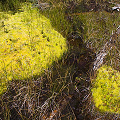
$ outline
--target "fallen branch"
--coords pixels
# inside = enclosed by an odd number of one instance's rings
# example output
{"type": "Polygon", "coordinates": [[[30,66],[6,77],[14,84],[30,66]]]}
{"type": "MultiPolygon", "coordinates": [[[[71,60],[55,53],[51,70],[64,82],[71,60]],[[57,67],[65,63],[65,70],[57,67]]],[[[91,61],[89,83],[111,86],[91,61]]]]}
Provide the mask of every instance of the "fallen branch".
{"type": "Polygon", "coordinates": [[[114,43],[117,41],[119,34],[120,36],[120,25],[115,32],[115,33],[111,35],[113,36],[111,36],[109,41],[106,42],[106,43],[96,56],[97,56],[96,59],[93,64],[93,70],[96,71],[103,63],[103,61],[105,57],[113,47],[114,45],[115,47],[114,43]]]}

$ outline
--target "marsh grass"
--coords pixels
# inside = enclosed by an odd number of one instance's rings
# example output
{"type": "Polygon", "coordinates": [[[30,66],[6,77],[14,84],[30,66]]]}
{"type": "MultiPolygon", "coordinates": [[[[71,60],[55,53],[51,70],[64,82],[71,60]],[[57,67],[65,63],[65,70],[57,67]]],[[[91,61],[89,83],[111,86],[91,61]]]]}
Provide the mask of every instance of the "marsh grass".
{"type": "MultiPolygon", "coordinates": [[[[91,90],[92,86],[91,83],[89,69],[92,67],[89,67],[93,61],[88,61],[91,59],[92,55],[89,48],[95,51],[94,52],[98,53],[100,49],[109,38],[112,33],[112,29],[114,33],[114,31],[119,24],[119,13],[108,13],[104,11],[90,12],[78,12],[70,14],[66,14],[68,2],[66,0],[64,5],[62,1],[51,1],[54,3],[53,7],[44,11],[39,10],[40,14],[38,14],[38,10],[31,10],[30,6],[24,8],[28,12],[17,13],[13,16],[9,16],[10,18],[13,17],[12,21],[7,20],[3,20],[4,22],[2,29],[2,33],[9,34],[10,32],[9,30],[13,31],[10,36],[12,41],[9,40],[9,44],[15,44],[18,42],[11,36],[18,37],[18,33],[15,32],[17,28],[13,29],[13,27],[17,27],[18,24],[14,24],[15,26],[10,25],[13,20],[22,17],[23,18],[21,22],[26,24],[20,27],[24,29],[25,36],[23,33],[20,37],[23,36],[23,39],[26,39],[26,44],[19,46],[24,43],[18,43],[18,51],[22,51],[20,49],[25,47],[22,53],[23,55],[26,54],[26,49],[36,54],[33,56],[27,51],[28,56],[26,56],[25,61],[28,57],[32,58],[28,62],[23,68],[29,71],[29,72],[18,71],[19,74],[15,75],[9,83],[7,83],[7,90],[1,97],[0,113],[0,117],[7,120],[11,119],[15,120],[18,119],[22,120],[29,119],[35,119],[39,120],[52,119],[82,119],[80,120],[87,119],[109,119],[117,117],[120,115],[105,113],[107,112],[101,113],[93,101],[91,90]],[[65,40],[61,35],[54,34],[50,35],[49,34],[44,23],[44,19],[46,23],[51,24],[50,28],[56,30],[66,38],[70,35],[74,35],[73,32],[77,33],[83,40],[82,47],[80,49],[74,45],[79,44],[79,41],[63,53],[64,49],[63,48],[64,41],[56,44],[57,41],[53,41],[53,45],[49,44],[50,41],[56,37],[56,39],[65,40]],[[34,57],[40,55],[38,54],[42,54],[45,61],[42,58],[42,61],[37,60],[37,63],[34,68],[29,65],[29,62],[33,64],[34,57]],[[54,45],[57,46],[53,51],[54,51],[57,56],[55,57],[51,51],[54,45]],[[44,42],[39,41],[39,40],[34,43],[35,40],[40,38],[36,35],[39,35],[44,42]],[[39,52],[39,47],[36,45],[43,46],[42,52],[39,52]],[[41,74],[32,74],[37,72],[42,70],[41,74]],[[61,54],[55,52],[59,50],[62,52],[61,54]],[[47,57],[47,55],[51,55],[51,58],[47,57]],[[9,26],[6,26],[8,21],[9,26]],[[38,49],[34,51],[35,47],[38,49]],[[45,51],[46,48],[49,52],[45,51]],[[43,63],[43,67],[41,64],[38,63],[43,63]],[[20,75],[22,80],[19,79],[20,75]],[[42,24],[39,24],[41,20],[42,24]],[[38,28],[39,32],[36,30],[38,28]],[[46,53],[46,56],[43,55],[46,53]]],[[[7,71],[3,69],[6,78],[12,78],[4,71],[7,71]]],[[[106,56],[106,61],[109,61],[112,51],[107,58],[106,56]]],[[[19,66],[24,60],[18,60],[19,66]]],[[[21,29],[18,30],[20,35],[21,29]]],[[[7,46],[10,48],[7,50],[10,50],[11,46],[7,46]]],[[[13,55],[15,52],[13,49],[13,55]]],[[[7,51],[8,53],[12,51],[7,51]]],[[[16,68],[20,67],[15,66],[16,68]]],[[[39,59],[39,57],[36,58],[39,59]]]]}
{"type": "MultiPolygon", "coordinates": [[[[54,63],[54,68],[51,67],[51,69],[45,71],[44,74],[37,79],[33,79],[18,81],[13,81],[11,82],[9,87],[8,88],[8,92],[5,92],[7,93],[3,95],[3,107],[5,103],[7,106],[11,106],[12,107],[7,109],[12,113],[12,118],[15,119],[19,116],[16,116],[19,115],[24,119],[27,117],[29,119],[46,119],[50,117],[50,115],[48,115],[54,111],[55,113],[55,115],[53,115],[53,119],[55,117],[56,119],[60,117],[61,119],[62,110],[65,109],[66,106],[71,98],[70,93],[71,89],[69,89],[70,84],[73,88],[72,90],[74,93],[74,87],[71,82],[73,82],[68,80],[72,80],[72,72],[70,75],[69,71],[71,71],[71,68],[69,66],[66,70],[65,63],[64,65],[56,63],[55,65],[54,63]],[[12,94],[12,98],[6,98],[11,94],[12,94]],[[12,104],[9,102],[12,101],[12,104]],[[16,112],[15,111],[18,111],[16,115],[16,112]]],[[[66,114],[66,118],[71,116],[71,118],[75,116],[71,108],[69,106],[64,114],[66,114]],[[65,113],[70,112],[71,110],[71,114],[67,114],[65,113]]],[[[7,115],[7,110],[5,107],[5,111],[2,111],[6,113],[7,115]]],[[[62,117],[65,118],[65,116],[62,117]]]]}
{"type": "Polygon", "coordinates": [[[21,7],[22,3],[26,1],[27,0],[9,0],[11,1],[7,0],[1,0],[0,3],[0,12],[1,10],[4,11],[10,11],[10,9],[13,13],[17,12],[20,7],[21,7]]]}

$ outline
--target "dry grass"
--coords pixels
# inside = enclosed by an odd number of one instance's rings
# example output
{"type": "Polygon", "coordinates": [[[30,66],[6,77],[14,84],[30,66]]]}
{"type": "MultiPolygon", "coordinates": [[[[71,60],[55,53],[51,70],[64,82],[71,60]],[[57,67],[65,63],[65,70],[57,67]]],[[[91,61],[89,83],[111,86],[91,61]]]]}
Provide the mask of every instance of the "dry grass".
{"type": "MultiPolygon", "coordinates": [[[[93,87],[91,83],[90,72],[92,64],[95,59],[95,54],[99,53],[99,51],[109,39],[112,34],[112,30],[115,30],[119,23],[120,18],[118,17],[118,13],[108,13],[104,11],[92,12],[84,12],[68,14],[65,13],[67,7],[69,7],[69,2],[65,2],[64,1],[65,5],[61,4],[63,3],[58,1],[53,4],[58,6],[39,12],[44,15],[50,19],[52,26],[56,30],[61,33],[64,37],[69,38],[71,41],[68,51],[63,54],[61,58],[52,63],[49,67],[45,69],[41,75],[38,75],[21,80],[12,80],[9,84],[5,93],[1,96],[0,101],[0,118],[7,120],[11,119],[14,120],[18,119],[21,120],[54,120],[52,119],[59,120],[91,120],[96,120],[101,119],[106,120],[119,119],[119,114],[110,113],[106,112],[100,112],[98,108],[94,105],[91,89],[93,87]],[[83,41],[75,39],[82,38],[83,41]],[[82,45],[77,45],[80,41],[82,45]],[[73,42],[76,40],[78,42],[73,42]]],[[[119,67],[119,43],[115,45],[112,50],[109,51],[104,63],[109,65],[113,65],[115,69],[119,67]],[[118,63],[113,62],[117,59],[118,63]],[[113,59],[111,64],[111,55],[113,59]],[[117,50],[115,53],[112,51],[117,50]]],[[[96,77],[94,73],[93,74],[92,78],[96,77]]],[[[80,2],[78,5],[82,3],[80,2]]]]}

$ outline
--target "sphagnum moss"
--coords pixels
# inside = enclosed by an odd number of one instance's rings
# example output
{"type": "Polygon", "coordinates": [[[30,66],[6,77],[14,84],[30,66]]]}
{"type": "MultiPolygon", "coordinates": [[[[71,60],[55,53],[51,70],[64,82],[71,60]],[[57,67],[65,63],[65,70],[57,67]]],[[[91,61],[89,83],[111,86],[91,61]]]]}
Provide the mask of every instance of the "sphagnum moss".
{"type": "Polygon", "coordinates": [[[119,113],[120,113],[120,73],[117,71],[113,69],[109,66],[102,66],[102,67],[98,69],[98,71],[97,75],[96,80],[91,91],[92,91],[92,93],[95,105],[101,112],[119,113]]]}
{"type": "Polygon", "coordinates": [[[44,69],[45,69],[51,65],[53,61],[54,61],[60,58],[62,54],[66,51],[67,48],[65,38],[52,28],[50,21],[45,17],[39,14],[37,10],[38,9],[33,9],[32,10],[30,6],[28,6],[24,8],[24,12],[20,13],[16,13],[16,14],[11,16],[9,20],[4,20],[4,27],[0,32],[0,83],[0,94],[2,94],[6,89],[6,84],[9,80],[16,79],[23,79],[28,78],[31,76],[38,75],[42,73],[44,69]],[[7,32],[3,31],[5,30],[9,31],[7,32]]]}

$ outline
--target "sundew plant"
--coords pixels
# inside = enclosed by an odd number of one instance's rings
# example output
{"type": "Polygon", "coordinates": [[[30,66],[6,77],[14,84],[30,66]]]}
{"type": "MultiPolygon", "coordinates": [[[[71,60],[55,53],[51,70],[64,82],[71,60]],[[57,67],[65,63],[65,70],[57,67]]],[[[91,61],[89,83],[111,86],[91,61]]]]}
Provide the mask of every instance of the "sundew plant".
{"type": "Polygon", "coordinates": [[[16,13],[8,18],[9,19],[2,19],[0,20],[1,24],[0,35],[0,94],[1,94],[7,89],[7,85],[8,81],[12,80],[16,80],[18,79],[20,80],[39,75],[43,72],[43,70],[49,67],[53,62],[53,61],[58,60],[67,49],[65,37],[64,39],[61,34],[60,34],[52,28],[51,24],[49,19],[40,14],[36,8],[31,8],[31,6],[26,6],[22,8],[24,11],[20,13],[16,13]]]}
{"type": "Polygon", "coordinates": [[[95,83],[94,84],[92,89],[92,93],[95,105],[101,112],[107,112],[116,113],[120,113],[120,73],[117,71],[113,69],[109,66],[105,66],[106,65],[102,66],[102,67],[98,69],[98,71],[95,83]]]}

